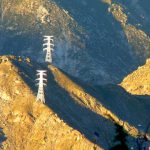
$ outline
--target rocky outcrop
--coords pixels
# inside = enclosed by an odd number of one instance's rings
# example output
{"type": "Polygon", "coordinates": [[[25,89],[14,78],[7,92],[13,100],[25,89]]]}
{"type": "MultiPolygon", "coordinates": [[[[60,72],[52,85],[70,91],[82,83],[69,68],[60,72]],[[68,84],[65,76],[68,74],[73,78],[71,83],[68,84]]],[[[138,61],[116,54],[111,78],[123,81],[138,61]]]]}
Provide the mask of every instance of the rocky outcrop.
{"type": "Polygon", "coordinates": [[[126,90],[130,93],[136,95],[150,95],[150,70],[149,72],[150,68],[150,62],[149,58],[146,62],[146,64],[140,67],[136,70],[130,74],[124,79],[120,85],[126,90]]]}

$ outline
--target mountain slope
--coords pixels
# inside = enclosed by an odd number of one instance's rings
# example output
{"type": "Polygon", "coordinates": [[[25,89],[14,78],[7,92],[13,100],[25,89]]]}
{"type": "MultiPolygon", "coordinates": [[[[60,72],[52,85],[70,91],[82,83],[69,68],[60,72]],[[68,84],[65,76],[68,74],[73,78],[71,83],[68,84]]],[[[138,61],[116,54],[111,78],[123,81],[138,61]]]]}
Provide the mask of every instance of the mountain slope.
{"type": "Polygon", "coordinates": [[[62,147],[65,149],[96,149],[107,149],[111,146],[114,135],[114,122],[124,127],[127,132],[134,137],[138,136],[139,133],[138,128],[139,123],[146,127],[148,118],[143,116],[150,114],[149,109],[146,102],[142,102],[115,86],[108,86],[92,87],[77,80],[68,75],[57,68],[51,65],[49,67],[32,62],[32,63],[21,58],[17,58],[12,56],[8,57],[3,56],[1,58],[0,71],[1,69],[0,75],[3,77],[0,81],[1,88],[0,93],[1,114],[0,118],[1,122],[0,126],[3,130],[7,137],[7,139],[3,144],[3,149],[7,149],[15,147],[18,149],[61,149],[62,147]],[[34,84],[36,69],[48,69],[48,84],[45,92],[46,94],[46,105],[44,105],[35,101],[35,92],[37,92],[37,88],[34,84]],[[99,137],[96,141],[94,133],[95,132],[99,133],[99,137]]]}
{"type": "Polygon", "coordinates": [[[129,133],[130,134],[136,137],[139,132],[138,132],[135,127],[139,128],[138,127],[139,122],[140,123],[146,128],[146,127],[149,122],[149,118],[147,114],[150,114],[149,109],[150,103],[149,103],[143,99],[141,103],[138,99],[138,98],[133,96],[129,94],[119,86],[112,85],[108,85],[96,87],[92,87],[88,85],[88,86],[74,80],[68,76],[67,76],[61,72],[60,71],[60,70],[52,66],[50,68],[54,75],[55,79],[59,84],[62,87],[69,93],[70,93],[73,98],[75,98],[76,101],[82,105],[83,105],[91,110],[96,113],[124,127],[129,133]],[[78,84],[74,83],[77,82],[78,84]]]}
{"type": "Polygon", "coordinates": [[[42,104],[35,101],[35,97],[33,93],[29,87],[25,83],[20,76],[20,73],[24,73],[16,68],[13,64],[9,59],[17,59],[13,57],[0,57],[1,61],[0,68],[1,72],[0,74],[3,80],[0,80],[1,89],[0,93],[1,93],[0,97],[1,99],[0,104],[1,106],[0,125],[3,129],[4,133],[5,133],[7,138],[3,145],[3,149],[19,149],[17,150],[24,149],[29,150],[40,149],[67,149],[93,149],[95,148],[100,149],[95,145],[85,138],[85,136],[65,123],[53,110],[42,104]]]}
{"type": "Polygon", "coordinates": [[[55,36],[55,50],[53,53],[53,64],[68,73],[88,82],[96,84],[113,83],[119,83],[128,74],[140,65],[145,63],[146,58],[150,56],[149,51],[149,45],[150,41],[149,34],[149,27],[148,11],[144,11],[147,3],[144,1],[141,5],[141,1],[134,4],[134,0],[128,1],[118,0],[120,1],[110,0],[95,1],[86,0],[88,1],[82,0],[71,1],[65,0],[19,0],[21,1],[13,0],[2,0],[0,9],[1,13],[0,24],[0,39],[1,43],[0,48],[0,54],[11,54],[15,55],[28,56],[39,62],[43,62],[44,55],[41,51],[42,47],[42,41],[43,35],[48,34],[55,36]],[[136,10],[134,12],[132,8],[136,10]]]}

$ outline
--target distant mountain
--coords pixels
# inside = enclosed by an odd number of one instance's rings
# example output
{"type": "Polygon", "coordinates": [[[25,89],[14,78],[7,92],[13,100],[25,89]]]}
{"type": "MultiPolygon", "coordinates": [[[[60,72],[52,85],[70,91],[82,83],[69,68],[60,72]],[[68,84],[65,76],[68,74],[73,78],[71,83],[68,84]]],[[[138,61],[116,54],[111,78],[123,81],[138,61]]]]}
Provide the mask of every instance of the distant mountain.
{"type": "MultiPolygon", "coordinates": [[[[12,56],[2,56],[0,59],[1,63],[0,64],[0,106],[0,126],[3,130],[4,133],[7,138],[3,143],[3,148],[4,150],[16,148],[18,150],[22,149],[25,150],[31,149],[57,150],[61,149],[68,150],[72,148],[81,150],[94,149],[103,149],[108,150],[113,145],[114,131],[114,123],[121,125],[129,135],[129,139],[133,139],[139,135],[139,129],[138,124],[144,125],[141,131],[141,134],[147,126],[149,119],[150,110],[149,109],[149,103],[144,98],[128,94],[122,87],[111,85],[94,87],[86,84],[69,75],[52,65],[47,66],[39,64],[36,62],[30,62],[29,59],[20,58],[12,56]],[[36,97],[37,87],[35,87],[35,78],[36,70],[41,68],[47,70],[47,77],[48,81],[47,88],[45,89],[46,105],[39,103],[41,102],[36,102],[36,97]]],[[[129,140],[129,146],[135,146],[135,140],[129,140]]],[[[150,138],[148,134],[147,138],[150,138]]]]}
{"type": "Polygon", "coordinates": [[[25,56],[29,56],[34,60],[41,62],[44,60],[44,55],[42,51],[42,43],[43,35],[48,34],[55,36],[55,50],[53,54],[53,64],[74,76],[93,84],[119,83],[127,75],[140,65],[145,63],[146,58],[150,57],[150,40],[149,36],[150,32],[149,27],[150,21],[149,17],[148,0],[143,1],[131,0],[123,1],[125,0],[104,0],[100,1],[94,0],[93,1],[87,0],[76,0],[72,1],[64,0],[21,0],[20,1],[14,0],[2,0],[1,3],[0,38],[1,43],[0,46],[0,54],[11,54],[25,56]]]}

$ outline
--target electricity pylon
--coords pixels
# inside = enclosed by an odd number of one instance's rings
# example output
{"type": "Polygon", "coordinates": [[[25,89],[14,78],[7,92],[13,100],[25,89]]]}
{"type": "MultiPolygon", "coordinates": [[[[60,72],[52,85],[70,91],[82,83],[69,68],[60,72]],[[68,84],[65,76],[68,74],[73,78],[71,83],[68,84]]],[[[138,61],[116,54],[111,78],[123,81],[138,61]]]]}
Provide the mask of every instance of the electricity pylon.
{"type": "Polygon", "coordinates": [[[52,52],[54,49],[53,50],[54,44],[53,43],[54,39],[53,41],[54,36],[44,36],[44,42],[43,47],[43,51],[46,51],[46,55],[45,62],[52,63],[52,52]]]}
{"type": "Polygon", "coordinates": [[[45,85],[46,87],[46,83],[44,83],[48,81],[47,80],[45,77],[47,75],[46,72],[48,71],[44,70],[37,70],[37,77],[39,77],[35,80],[39,82],[36,84],[40,87],[38,87],[38,92],[36,100],[38,101],[42,101],[40,102],[45,103],[44,88],[45,85]]]}

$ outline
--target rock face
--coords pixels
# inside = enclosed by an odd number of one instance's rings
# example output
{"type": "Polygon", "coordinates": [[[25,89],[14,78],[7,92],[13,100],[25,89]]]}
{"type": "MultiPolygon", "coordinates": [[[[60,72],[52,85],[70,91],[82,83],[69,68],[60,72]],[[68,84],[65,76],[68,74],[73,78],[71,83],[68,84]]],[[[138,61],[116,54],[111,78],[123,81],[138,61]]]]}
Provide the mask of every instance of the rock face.
{"type": "MultiPolygon", "coordinates": [[[[52,65],[47,66],[39,64],[36,62],[30,62],[25,58],[10,56],[2,56],[0,59],[0,77],[1,75],[0,82],[1,87],[0,92],[0,125],[7,139],[2,144],[4,150],[10,149],[25,150],[31,149],[32,150],[36,149],[47,150],[57,150],[62,149],[66,150],[75,149],[84,150],[91,149],[89,150],[100,149],[109,149],[112,144],[114,133],[114,127],[113,123],[116,123],[122,126],[132,138],[137,137],[139,133],[138,124],[141,123],[145,129],[148,122],[150,112],[149,109],[150,104],[146,101],[144,99],[141,101],[125,92],[121,87],[111,85],[95,87],[88,85],[65,73],[52,65]],[[34,85],[36,70],[40,68],[46,69],[48,82],[47,87],[45,90],[46,104],[42,104],[39,102],[35,102],[37,89],[34,85]],[[94,132],[98,133],[99,137],[94,136],[94,132]]],[[[132,146],[135,143],[129,142],[132,146]]],[[[148,133],[146,137],[150,138],[148,133]]]]}
{"type": "Polygon", "coordinates": [[[28,56],[37,61],[42,62],[44,55],[42,51],[42,38],[44,34],[55,35],[55,50],[53,54],[53,64],[67,72],[81,79],[95,84],[114,83],[119,83],[128,73],[133,71],[139,65],[145,62],[146,58],[150,56],[149,49],[150,49],[149,26],[149,10],[147,7],[149,3],[145,1],[141,3],[140,1],[129,0],[125,1],[121,0],[117,1],[113,0],[105,0],[99,1],[95,0],[91,2],[90,0],[85,1],[85,0],[70,1],[66,0],[19,0],[2,0],[0,9],[1,13],[0,24],[0,42],[1,40],[0,51],[1,54],[11,54],[15,55],[28,56]]]}
{"type": "Polygon", "coordinates": [[[150,95],[150,59],[147,60],[145,65],[140,67],[135,71],[127,76],[123,81],[121,84],[121,86],[125,89],[130,93],[136,95],[150,95]]]}

